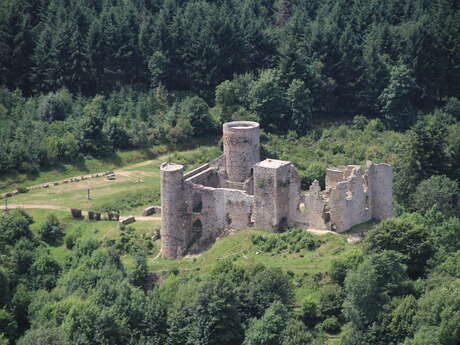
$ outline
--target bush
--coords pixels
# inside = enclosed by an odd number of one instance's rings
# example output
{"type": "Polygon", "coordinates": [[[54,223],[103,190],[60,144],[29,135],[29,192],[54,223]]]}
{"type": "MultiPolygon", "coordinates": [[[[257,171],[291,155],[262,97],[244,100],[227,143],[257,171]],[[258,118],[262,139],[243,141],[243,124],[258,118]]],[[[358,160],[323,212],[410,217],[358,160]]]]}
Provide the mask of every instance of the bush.
{"type": "Polygon", "coordinates": [[[456,98],[452,97],[451,99],[450,97],[443,109],[443,111],[447,114],[452,116],[458,120],[460,120],[460,100],[456,98]]]}
{"type": "Polygon", "coordinates": [[[275,251],[279,252],[287,250],[288,251],[297,253],[302,250],[313,250],[319,246],[320,241],[314,239],[312,235],[304,230],[300,229],[293,229],[285,233],[274,236],[258,235],[252,235],[251,238],[252,243],[258,247],[261,251],[266,252],[270,252],[275,251]]]}
{"type": "Polygon", "coordinates": [[[310,328],[313,328],[319,321],[319,315],[318,306],[316,302],[310,298],[307,298],[302,301],[300,313],[300,317],[304,324],[310,328]]]}
{"type": "Polygon", "coordinates": [[[319,327],[320,329],[329,333],[335,334],[339,332],[340,330],[340,324],[337,318],[335,317],[332,317],[325,319],[320,325],[319,327]]]}
{"type": "Polygon", "coordinates": [[[65,244],[67,249],[72,250],[74,247],[76,243],[77,239],[77,235],[72,233],[73,234],[67,234],[65,237],[65,244]]]}
{"type": "Polygon", "coordinates": [[[344,294],[343,289],[339,286],[334,284],[332,285],[328,285],[324,287],[320,290],[319,302],[318,306],[321,317],[324,318],[341,315],[342,311],[342,306],[344,299],[344,294]]]}
{"type": "Polygon", "coordinates": [[[38,109],[38,114],[41,120],[48,122],[59,121],[64,121],[71,109],[71,97],[67,90],[62,90],[57,93],[51,93],[44,97],[40,103],[38,109]]]}
{"type": "Polygon", "coordinates": [[[433,176],[428,179],[421,182],[417,187],[413,197],[415,210],[420,212],[425,213],[434,207],[445,215],[448,216],[454,216],[459,214],[458,199],[458,191],[459,193],[458,183],[454,180],[452,180],[445,176],[433,176]]]}
{"type": "Polygon", "coordinates": [[[61,239],[64,234],[62,225],[56,216],[50,213],[40,228],[39,231],[40,238],[44,241],[48,243],[53,243],[61,239]]]}

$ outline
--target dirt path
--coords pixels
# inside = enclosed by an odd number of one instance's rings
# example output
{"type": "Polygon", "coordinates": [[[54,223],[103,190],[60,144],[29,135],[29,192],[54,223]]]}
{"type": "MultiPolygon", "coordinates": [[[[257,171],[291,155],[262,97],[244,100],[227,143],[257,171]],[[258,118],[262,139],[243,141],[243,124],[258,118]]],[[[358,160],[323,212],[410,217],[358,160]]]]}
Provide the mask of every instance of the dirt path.
{"type": "MultiPolygon", "coordinates": [[[[117,169],[113,169],[114,173],[123,176],[130,176],[134,173],[126,170],[130,169],[137,168],[145,166],[159,162],[158,158],[153,160],[149,160],[138,163],[132,165],[128,165],[124,167],[117,169]]],[[[95,173],[84,175],[86,174],[70,177],[56,181],[51,181],[46,183],[51,187],[53,187],[53,183],[57,182],[61,184],[65,180],[69,180],[83,177],[87,180],[93,179],[95,175],[99,175],[98,178],[105,178],[104,172],[95,173]]],[[[30,189],[34,189],[41,188],[45,183],[42,183],[28,187],[30,189]]]]}
{"type": "MultiPolygon", "coordinates": [[[[69,211],[70,213],[70,208],[68,208],[52,205],[46,205],[24,204],[10,204],[12,205],[8,205],[8,209],[16,209],[20,208],[27,209],[49,209],[54,210],[69,211]]],[[[135,220],[138,221],[161,221],[161,216],[135,216],[135,220]]],[[[87,215],[88,211],[82,211],[83,215],[87,215]]],[[[5,206],[0,206],[1,210],[5,209],[5,206]]],[[[120,217],[121,219],[126,217],[120,217]]]]}
{"type": "MultiPolygon", "coordinates": [[[[47,205],[39,204],[41,205],[31,204],[8,204],[8,209],[24,208],[25,209],[43,209],[62,210],[71,210],[68,208],[62,207],[54,205],[47,205]]],[[[4,209],[6,207],[4,206],[0,206],[0,209],[4,209]]]]}

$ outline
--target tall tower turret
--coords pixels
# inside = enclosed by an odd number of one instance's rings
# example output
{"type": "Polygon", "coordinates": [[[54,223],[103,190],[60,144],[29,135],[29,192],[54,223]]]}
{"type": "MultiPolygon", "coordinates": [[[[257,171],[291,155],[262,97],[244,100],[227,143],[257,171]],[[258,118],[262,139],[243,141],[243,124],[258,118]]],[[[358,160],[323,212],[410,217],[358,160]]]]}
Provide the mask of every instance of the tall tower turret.
{"type": "Polygon", "coordinates": [[[245,121],[236,121],[223,124],[223,133],[224,151],[226,166],[226,172],[229,180],[233,182],[243,182],[251,176],[253,166],[260,161],[260,142],[259,125],[257,122],[245,121]]]}
{"type": "Polygon", "coordinates": [[[184,198],[184,179],[183,181],[184,166],[166,162],[161,165],[160,170],[161,198],[161,204],[162,208],[161,217],[161,253],[162,257],[171,259],[183,256],[186,252],[191,229],[191,219],[187,212],[187,208],[184,198]]]}

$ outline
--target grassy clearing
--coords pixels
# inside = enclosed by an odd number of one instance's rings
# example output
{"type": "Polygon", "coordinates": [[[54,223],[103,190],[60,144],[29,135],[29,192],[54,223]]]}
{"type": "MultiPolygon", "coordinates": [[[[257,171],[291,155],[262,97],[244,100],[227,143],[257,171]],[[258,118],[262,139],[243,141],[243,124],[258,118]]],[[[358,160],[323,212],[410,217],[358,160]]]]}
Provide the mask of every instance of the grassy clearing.
{"type": "MultiPolygon", "coordinates": [[[[169,156],[172,160],[176,154],[180,157],[193,161],[197,157],[203,156],[202,160],[214,155],[210,154],[205,158],[203,155],[209,152],[219,151],[216,145],[218,139],[214,137],[192,139],[188,142],[179,144],[177,148],[172,148],[165,145],[159,145],[146,149],[114,152],[110,157],[102,159],[86,158],[82,158],[71,164],[62,164],[53,168],[29,174],[25,174],[14,172],[0,176],[0,193],[9,192],[18,187],[28,187],[53,181],[57,181],[71,177],[111,170],[141,162],[158,158],[167,159],[169,156]]],[[[148,168],[142,168],[138,171],[148,168]]]]}
{"type": "MultiPolygon", "coordinates": [[[[73,183],[62,184],[58,186],[51,186],[45,189],[41,188],[31,190],[27,193],[14,196],[9,200],[10,204],[29,205],[48,205],[69,208],[80,208],[84,210],[118,210],[122,215],[135,214],[140,214],[143,208],[160,203],[160,164],[165,161],[174,161],[184,164],[188,171],[196,166],[219,156],[221,151],[215,146],[202,146],[194,149],[162,155],[156,159],[147,161],[116,170],[116,180],[109,181],[103,177],[95,178],[73,183]],[[89,188],[91,192],[91,201],[86,197],[89,188]]],[[[107,168],[101,170],[111,170],[107,168]]]]}
{"type": "Polygon", "coordinates": [[[49,170],[41,171],[35,174],[31,174],[11,173],[0,177],[0,192],[10,191],[18,187],[27,187],[52,181],[56,181],[71,177],[105,171],[114,169],[122,166],[155,158],[157,155],[157,147],[152,149],[139,151],[123,151],[115,153],[112,156],[105,159],[96,159],[92,158],[79,160],[75,163],[71,164],[64,164],[49,170]]]}

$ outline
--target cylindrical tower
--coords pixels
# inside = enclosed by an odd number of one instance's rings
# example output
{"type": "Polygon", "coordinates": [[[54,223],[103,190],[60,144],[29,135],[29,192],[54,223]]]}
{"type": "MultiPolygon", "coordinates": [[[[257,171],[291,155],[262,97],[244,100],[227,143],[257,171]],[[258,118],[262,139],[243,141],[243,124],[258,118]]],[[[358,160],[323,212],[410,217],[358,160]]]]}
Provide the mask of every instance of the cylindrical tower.
{"type": "Polygon", "coordinates": [[[260,161],[260,142],[259,125],[257,122],[245,121],[236,121],[223,124],[223,131],[224,153],[225,158],[227,175],[229,180],[233,182],[243,182],[251,176],[253,166],[260,161]]]}
{"type": "Polygon", "coordinates": [[[184,256],[188,239],[189,227],[184,199],[184,183],[183,178],[184,166],[167,162],[162,164],[160,168],[161,200],[161,254],[163,258],[171,259],[184,256]]]}

